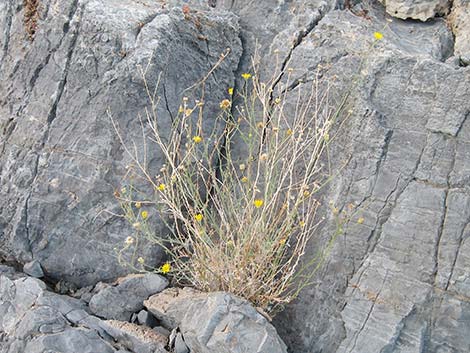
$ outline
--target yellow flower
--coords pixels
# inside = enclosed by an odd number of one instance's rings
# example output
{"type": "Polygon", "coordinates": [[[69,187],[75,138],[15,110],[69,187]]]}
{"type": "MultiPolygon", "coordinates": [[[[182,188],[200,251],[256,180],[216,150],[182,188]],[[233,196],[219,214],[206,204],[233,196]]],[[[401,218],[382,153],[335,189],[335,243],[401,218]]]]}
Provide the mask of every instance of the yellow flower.
{"type": "Polygon", "coordinates": [[[262,199],[255,199],[253,203],[256,208],[259,208],[263,206],[264,202],[262,199]]]}
{"type": "Polygon", "coordinates": [[[287,136],[291,136],[293,133],[294,132],[290,129],[287,129],[286,134],[287,136]]]}
{"type": "Polygon", "coordinates": [[[197,144],[201,142],[202,142],[202,137],[197,135],[192,138],[193,142],[197,144]]]}
{"type": "Polygon", "coordinates": [[[303,195],[306,199],[307,198],[310,196],[310,192],[307,190],[306,189],[303,193],[303,195]]]}
{"type": "Polygon", "coordinates": [[[285,238],[283,238],[279,240],[279,244],[282,246],[286,244],[287,239],[285,238]]]}
{"type": "Polygon", "coordinates": [[[142,205],[141,202],[136,202],[135,205],[136,208],[139,209],[140,209],[142,205]]]}
{"type": "Polygon", "coordinates": [[[300,221],[299,224],[299,225],[302,229],[305,225],[305,222],[304,221],[300,221]]]}
{"type": "Polygon", "coordinates": [[[248,178],[245,176],[244,175],[241,179],[242,184],[243,183],[247,183],[248,182],[248,178]]]}
{"type": "Polygon", "coordinates": [[[158,185],[158,190],[160,191],[164,191],[166,186],[164,186],[166,185],[162,183],[158,185]]]}
{"type": "Polygon", "coordinates": [[[162,264],[160,271],[164,274],[166,274],[170,272],[171,270],[171,264],[167,262],[163,265],[162,264]]]}
{"type": "Polygon", "coordinates": [[[143,220],[146,220],[148,217],[148,212],[144,210],[144,211],[141,212],[141,216],[143,220]]]}
{"type": "Polygon", "coordinates": [[[249,73],[244,73],[241,75],[243,79],[247,80],[251,78],[253,76],[249,73]]]}
{"type": "Polygon", "coordinates": [[[223,99],[225,100],[222,100],[220,104],[220,108],[225,110],[231,107],[231,102],[227,99],[223,99]]]}
{"type": "Polygon", "coordinates": [[[129,237],[126,238],[125,243],[126,245],[130,245],[133,244],[134,240],[134,238],[129,236],[129,237]]]}
{"type": "Polygon", "coordinates": [[[200,213],[199,213],[194,216],[194,217],[197,222],[201,222],[203,218],[203,215],[200,213]]]}
{"type": "Polygon", "coordinates": [[[183,106],[179,106],[178,113],[183,113],[184,111],[184,110],[183,106]]]}
{"type": "Polygon", "coordinates": [[[192,110],[190,109],[186,109],[185,112],[185,116],[188,117],[192,114],[192,110]]]}
{"type": "Polygon", "coordinates": [[[383,34],[379,32],[374,32],[374,34],[373,34],[375,39],[378,40],[384,39],[383,38],[383,34]]]}
{"type": "Polygon", "coordinates": [[[274,102],[276,105],[280,104],[281,100],[278,96],[277,98],[275,98],[274,102]]]}
{"type": "Polygon", "coordinates": [[[234,89],[235,88],[231,87],[229,88],[228,89],[228,93],[229,95],[233,95],[234,89]]]}
{"type": "Polygon", "coordinates": [[[363,224],[364,220],[363,216],[362,218],[361,216],[357,221],[358,224],[363,224]]]}
{"type": "Polygon", "coordinates": [[[136,260],[141,264],[144,264],[145,261],[144,258],[140,257],[136,260]]]}

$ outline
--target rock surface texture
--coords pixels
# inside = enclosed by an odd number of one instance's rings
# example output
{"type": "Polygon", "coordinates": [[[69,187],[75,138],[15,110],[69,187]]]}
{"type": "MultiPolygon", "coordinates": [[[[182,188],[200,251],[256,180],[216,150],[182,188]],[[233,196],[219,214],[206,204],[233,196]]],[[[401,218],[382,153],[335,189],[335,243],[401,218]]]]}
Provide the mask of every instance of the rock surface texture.
{"type": "MultiPolygon", "coordinates": [[[[169,131],[171,123],[170,111],[177,110],[185,90],[203,77],[229,48],[230,54],[208,80],[205,93],[220,101],[233,81],[241,52],[238,19],[228,12],[183,14],[180,8],[168,8],[158,1],[43,0],[38,10],[37,31],[32,42],[27,39],[23,22],[25,14],[22,0],[1,0],[0,5],[0,78],[0,196],[0,254],[9,260],[26,263],[36,259],[50,278],[68,281],[79,287],[114,278],[126,272],[118,263],[113,248],[124,240],[132,231],[124,219],[114,216],[121,212],[113,195],[131,162],[111,125],[108,110],[124,133],[126,145],[135,142],[142,158],[144,152],[139,116],[149,104],[141,71],[145,71],[145,77],[152,91],[160,77],[159,93],[165,102],[157,110],[161,131],[169,131]]],[[[146,259],[159,261],[158,249],[147,248],[146,259]]],[[[149,165],[159,165],[158,154],[147,151],[149,165]]]]}
{"type": "Polygon", "coordinates": [[[219,292],[207,294],[198,292],[188,288],[181,289],[171,288],[149,298],[145,303],[148,310],[167,327],[179,327],[185,342],[191,351],[203,353],[241,353],[255,352],[278,353],[287,352],[285,344],[277,335],[273,326],[247,302],[229,294],[219,292]]]}
{"type": "MultiPolygon", "coordinates": [[[[142,311],[142,300],[154,290],[136,293],[131,307],[121,305],[131,279],[120,283],[94,285],[127,273],[114,257],[113,248],[132,232],[119,217],[113,194],[130,162],[110,124],[108,108],[125,133],[127,143],[140,137],[139,113],[149,104],[138,66],[145,67],[148,81],[154,84],[161,74],[162,85],[157,91],[165,104],[159,110],[165,130],[171,128],[170,112],[177,111],[184,89],[203,77],[228,47],[231,53],[211,77],[205,91],[209,108],[221,100],[229,86],[240,87],[239,74],[250,70],[250,58],[259,44],[261,75],[274,75],[276,87],[287,91],[285,98],[293,104],[300,90],[309,90],[318,75],[332,83],[332,103],[349,93],[348,116],[330,150],[331,164],[339,173],[323,194],[325,205],[331,200],[340,211],[352,203],[357,211],[310,287],[303,290],[299,298],[274,319],[274,325],[291,353],[464,353],[470,351],[470,129],[469,13],[468,1],[418,1],[388,1],[384,4],[299,0],[288,1],[268,0],[264,1],[230,0],[205,1],[89,0],[42,0],[33,42],[25,31],[23,0],[0,0],[0,256],[33,275],[44,275],[44,282],[0,265],[0,352],[166,352],[165,329],[172,331],[171,348],[208,352],[284,352],[285,346],[262,316],[240,299],[218,293],[209,295],[169,289],[149,299],[145,304],[150,313],[142,311]],[[77,298],[48,292],[45,282],[52,285],[59,281],[65,292],[79,288],[77,298]],[[138,321],[166,326],[152,328],[134,324],[138,321]],[[372,33],[381,32],[384,38],[376,42],[372,33]],[[250,330],[260,330],[261,336],[250,337],[250,330]],[[448,20],[436,17],[450,12],[448,20]],[[89,293],[84,286],[96,286],[89,293]]],[[[334,220],[325,213],[326,219],[307,256],[313,256],[333,231],[334,220]]],[[[160,260],[158,249],[148,248],[147,259],[160,260]]],[[[153,155],[149,162],[158,165],[159,155],[153,155]]]]}

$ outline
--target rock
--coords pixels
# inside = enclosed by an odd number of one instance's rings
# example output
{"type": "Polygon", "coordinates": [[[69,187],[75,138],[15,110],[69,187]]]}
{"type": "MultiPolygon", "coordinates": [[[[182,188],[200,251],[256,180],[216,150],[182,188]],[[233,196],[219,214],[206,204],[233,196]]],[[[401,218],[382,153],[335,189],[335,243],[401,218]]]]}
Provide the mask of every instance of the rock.
{"type": "Polygon", "coordinates": [[[451,3],[449,0],[393,0],[391,1],[379,0],[385,7],[387,13],[394,17],[402,19],[415,19],[425,21],[436,16],[441,16],[446,14],[449,12],[451,3]]]}
{"type": "Polygon", "coordinates": [[[40,278],[44,277],[44,273],[40,264],[38,261],[35,260],[25,264],[23,268],[23,271],[27,274],[34,277],[39,278],[40,278]]]}
{"type": "MultiPolygon", "coordinates": [[[[358,213],[347,226],[310,286],[274,320],[274,324],[292,352],[372,353],[381,352],[437,352],[451,347],[456,352],[467,352],[470,342],[467,338],[455,339],[465,325],[459,322],[468,306],[469,282],[462,269],[469,263],[463,254],[468,246],[465,236],[468,230],[469,166],[468,144],[470,103],[467,98],[470,93],[470,71],[445,62],[453,55],[451,33],[442,20],[437,19],[425,24],[413,21],[386,20],[380,9],[372,7],[367,20],[346,11],[331,11],[293,51],[289,64],[294,70],[291,80],[299,84],[290,87],[286,100],[294,102],[300,90],[308,91],[319,64],[323,66],[320,74],[331,84],[330,101],[332,105],[350,89],[351,98],[348,107],[352,112],[329,151],[331,165],[341,169],[322,196],[324,200],[333,202],[340,211],[352,204],[358,213]],[[455,303],[455,317],[442,318],[451,302],[455,303]],[[383,33],[383,38],[370,49],[375,30],[383,33]],[[360,225],[356,221],[360,216],[365,220],[360,225]]],[[[335,231],[335,217],[324,211],[326,220],[311,243],[307,258],[312,258],[335,231]]]]}
{"type": "Polygon", "coordinates": [[[138,324],[147,326],[153,328],[158,325],[158,322],[152,314],[145,310],[141,310],[137,315],[137,320],[138,324]]]}
{"type": "Polygon", "coordinates": [[[171,336],[170,335],[170,331],[162,326],[157,326],[152,329],[159,333],[167,337],[171,336]]]}
{"type": "MultiPolygon", "coordinates": [[[[120,265],[113,249],[122,247],[124,240],[134,231],[124,219],[114,216],[122,211],[113,193],[119,187],[131,159],[125,152],[112,126],[107,111],[111,112],[119,126],[125,129],[125,144],[135,143],[139,153],[143,153],[139,116],[149,104],[140,68],[146,68],[147,82],[154,88],[161,74],[160,86],[156,93],[166,102],[158,108],[160,127],[165,134],[171,129],[171,112],[177,112],[183,93],[193,99],[201,92],[183,90],[201,80],[229,47],[230,54],[208,79],[204,93],[212,99],[206,103],[208,117],[203,120],[206,128],[214,125],[213,112],[226,94],[226,88],[233,85],[234,75],[241,53],[238,18],[227,12],[199,11],[186,18],[180,8],[164,7],[160,1],[88,0],[42,0],[34,41],[25,40],[23,0],[0,2],[0,48],[0,94],[0,214],[0,257],[23,264],[37,259],[51,280],[72,283],[78,288],[113,279],[128,273],[129,269],[120,265]]],[[[142,255],[150,265],[162,261],[162,251],[141,241],[142,255]]],[[[153,173],[158,171],[161,160],[159,155],[146,154],[153,173]]],[[[150,212],[156,231],[164,232],[164,224],[150,212]]]]}
{"type": "Polygon", "coordinates": [[[455,54],[460,60],[462,65],[469,65],[470,63],[470,2],[465,0],[454,0],[453,3],[451,12],[448,18],[451,27],[455,37],[455,45],[454,50],[455,54]]]}
{"type": "Polygon", "coordinates": [[[175,339],[174,345],[174,349],[175,353],[190,353],[190,351],[185,342],[181,333],[179,332],[178,332],[175,339]]]}
{"type": "Polygon", "coordinates": [[[126,322],[122,322],[114,320],[108,320],[103,323],[102,326],[106,331],[110,335],[120,344],[121,344],[132,352],[147,353],[164,353],[168,352],[164,348],[167,342],[166,337],[145,326],[141,326],[126,322]]]}
{"type": "Polygon", "coordinates": [[[104,321],[88,313],[88,307],[84,301],[48,291],[45,284],[36,278],[18,278],[14,270],[1,272],[0,277],[0,352],[42,353],[47,352],[76,353],[103,353],[126,352],[125,348],[132,352],[166,353],[163,347],[166,343],[166,337],[148,328],[117,321],[104,321]]]}
{"type": "Polygon", "coordinates": [[[101,289],[96,294],[91,297],[89,304],[90,310],[96,315],[108,319],[113,319],[125,321],[129,321],[132,314],[137,312],[143,309],[143,301],[152,295],[160,292],[168,286],[168,280],[157,274],[147,273],[149,274],[131,275],[119,279],[115,285],[108,285],[101,289]]]}
{"type": "MultiPolygon", "coordinates": [[[[186,345],[191,351],[203,353],[231,353],[252,352],[256,348],[256,352],[263,353],[287,352],[286,346],[278,336],[273,326],[246,301],[229,294],[221,292],[211,293],[202,293],[189,288],[180,289],[176,288],[170,288],[151,297],[144,302],[147,309],[161,322],[168,328],[178,327],[186,345]]],[[[175,346],[177,341],[178,332],[175,337],[175,346]]]]}
{"type": "Polygon", "coordinates": [[[66,353],[86,352],[90,353],[95,352],[111,353],[116,351],[112,345],[104,340],[96,331],[85,327],[72,327],[70,322],[67,318],[71,313],[81,311],[86,315],[84,304],[78,300],[48,292],[44,283],[36,278],[27,278],[11,279],[5,275],[0,275],[0,352],[13,352],[36,353],[50,351],[58,351],[66,353]]]}

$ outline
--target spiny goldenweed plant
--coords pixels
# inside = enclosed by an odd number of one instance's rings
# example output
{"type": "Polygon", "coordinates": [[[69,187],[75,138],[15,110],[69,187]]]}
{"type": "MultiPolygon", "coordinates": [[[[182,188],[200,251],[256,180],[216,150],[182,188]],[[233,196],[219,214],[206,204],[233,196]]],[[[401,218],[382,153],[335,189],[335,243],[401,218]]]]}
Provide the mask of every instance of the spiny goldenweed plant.
{"type": "MultiPolygon", "coordinates": [[[[332,127],[347,116],[344,111],[347,93],[339,103],[330,100],[330,84],[321,81],[318,74],[308,91],[273,90],[278,80],[260,82],[257,72],[242,74],[244,87],[235,94],[233,88],[228,88],[211,131],[203,128],[204,93],[198,101],[183,99],[169,136],[161,131],[157,111],[158,101],[147,86],[150,102],[144,121],[151,133],[146,139],[152,140],[163,157],[164,163],[157,176],[149,171],[136,153],[129,152],[134,162],[135,171],[148,180],[155,192],[143,199],[141,191],[129,184],[116,194],[126,217],[136,230],[136,235],[126,239],[124,250],[133,247],[142,237],[163,247],[169,256],[169,261],[159,268],[154,268],[134,252],[130,265],[139,270],[170,273],[177,283],[193,286],[204,291],[227,291],[245,298],[266,311],[273,312],[296,297],[302,287],[308,284],[337,236],[342,233],[342,226],[346,218],[337,217],[337,230],[316,257],[310,261],[302,261],[309,240],[317,234],[319,201],[316,196],[333,177],[328,167],[327,151],[336,136],[332,131],[332,127]],[[158,237],[148,220],[157,213],[166,224],[170,234],[158,237]]],[[[286,88],[292,83],[291,70],[285,70],[286,88]]],[[[114,127],[120,136],[116,122],[112,119],[114,127]]]]}

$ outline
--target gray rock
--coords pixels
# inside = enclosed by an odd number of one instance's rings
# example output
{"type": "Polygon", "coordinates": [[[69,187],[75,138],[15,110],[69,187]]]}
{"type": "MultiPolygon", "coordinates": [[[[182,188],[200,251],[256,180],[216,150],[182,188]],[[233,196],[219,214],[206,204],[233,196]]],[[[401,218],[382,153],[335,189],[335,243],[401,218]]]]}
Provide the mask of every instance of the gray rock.
{"type": "Polygon", "coordinates": [[[175,353],[190,353],[190,351],[185,342],[181,333],[182,332],[178,332],[175,339],[174,345],[174,349],[175,353]]]}
{"type": "Polygon", "coordinates": [[[48,291],[45,284],[40,280],[33,278],[18,278],[13,271],[4,271],[0,276],[0,353],[41,353],[50,352],[73,353],[105,353],[122,352],[124,347],[132,352],[166,353],[163,348],[166,343],[166,337],[153,331],[149,328],[132,325],[124,322],[114,321],[105,322],[89,313],[86,303],[80,300],[48,291]]]}
{"type": "Polygon", "coordinates": [[[0,275],[0,352],[15,352],[36,353],[50,351],[58,351],[66,353],[87,352],[92,353],[99,352],[108,353],[116,352],[111,344],[103,339],[95,330],[85,327],[71,327],[71,322],[67,318],[71,313],[81,311],[88,316],[84,310],[85,305],[78,300],[48,292],[44,283],[36,278],[26,278],[12,279],[4,275],[0,275]]]}
{"type": "MultiPolygon", "coordinates": [[[[180,8],[164,7],[159,1],[87,0],[41,1],[38,28],[33,42],[25,39],[22,5],[24,0],[0,2],[0,77],[0,123],[0,240],[0,257],[23,264],[36,259],[51,278],[75,284],[78,288],[123,275],[130,270],[119,264],[113,248],[121,247],[126,237],[132,234],[132,228],[122,218],[114,216],[122,211],[112,193],[119,187],[131,159],[124,151],[110,123],[107,111],[111,111],[118,125],[125,130],[125,144],[135,141],[138,152],[143,153],[139,116],[149,104],[139,67],[147,68],[146,77],[152,88],[160,75],[162,79],[157,94],[165,103],[158,108],[160,127],[165,134],[171,129],[171,114],[177,110],[184,94],[193,99],[201,92],[184,90],[200,80],[230,47],[230,54],[208,79],[204,94],[214,99],[206,103],[208,117],[204,121],[205,127],[210,128],[214,122],[211,114],[225,96],[227,87],[232,86],[241,51],[237,17],[227,12],[200,11],[186,18],[180,8]]],[[[140,241],[143,255],[149,265],[161,261],[161,250],[140,241]]],[[[147,156],[152,171],[158,172],[161,157],[152,149],[147,156]]],[[[164,225],[151,213],[156,230],[163,232],[164,225]]]]}
{"type": "MultiPolygon", "coordinates": [[[[344,125],[330,151],[330,164],[342,170],[322,196],[326,202],[332,201],[341,211],[353,203],[359,212],[345,228],[345,234],[337,242],[311,287],[305,289],[297,300],[275,319],[275,325],[292,352],[374,353],[379,352],[432,352],[445,351],[466,352],[470,346],[470,338],[457,337],[466,324],[459,322],[466,314],[469,280],[463,269],[469,263],[464,255],[468,246],[464,234],[468,231],[469,159],[468,148],[470,103],[466,97],[470,94],[470,71],[444,62],[453,55],[451,34],[442,20],[435,20],[426,24],[393,20],[387,24],[380,10],[372,8],[368,14],[370,22],[348,12],[333,11],[327,14],[309,35],[293,50],[289,65],[294,68],[293,81],[302,79],[303,83],[290,87],[287,99],[293,101],[300,89],[309,90],[319,63],[323,65],[322,76],[335,84],[331,94],[331,103],[346,93],[355,77],[349,107],[354,112],[344,125]],[[385,37],[370,48],[374,31],[381,31],[385,37]],[[451,310],[456,316],[444,318],[444,310],[451,310]],[[360,214],[365,219],[362,224],[355,223],[360,214]]],[[[312,257],[335,230],[334,217],[324,212],[326,220],[311,244],[308,257],[312,257]]]]}
{"type": "MultiPolygon", "coordinates": [[[[186,345],[191,351],[203,353],[246,353],[255,351],[261,353],[287,352],[286,346],[278,336],[273,326],[252,306],[244,300],[224,292],[208,293],[198,292],[189,288],[180,289],[176,288],[171,288],[149,298],[145,303],[146,308],[161,322],[168,328],[178,327],[186,345]]],[[[175,337],[175,346],[178,339],[178,332],[175,337]]]]}
{"type": "Polygon", "coordinates": [[[379,0],[385,7],[388,14],[397,18],[404,19],[415,19],[425,21],[438,15],[444,15],[448,13],[450,9],[451,2],[447,0],[393,0],[391,1],[379,0]]]}
{"type": "Polygon", "coordinates": [[[455,55],[460,58],[461,64],[470,65],[470,2],[465,0],[454,0],[453,3],[451,12],[448,18],[451,27],[455,37],[455,49],[454,47],[455,55]]]}
{"type": "Polygon", "coordinates": [[[35,260],[25,264],[23,268],[23,271],[27,274],[34,277],[39,278],[40,278],[44,277],[44,273],[41,266],[39,262],[35,260]]]}
{"type": "Polygon", "coordinates": [[[158,322],[152,314],[145,310],[141,310],[137,315],[137,320],[138,324],[147,326],[153,328],[158,325],[158,322]]]}
{"type": "Polygon", "coordinates": [[[129,321],[132,314],[137,312],[143,309],[143,301],[152,295],[160,292],[168,286],[168,280],[157,274],[147,273],[149,274],[130,275],[119,279],[115,285],[109,285],[101,289],[90,300],[89,304],[90,310],[96,315],[108,319],[113,319],[125,321],[129,321]]]}

